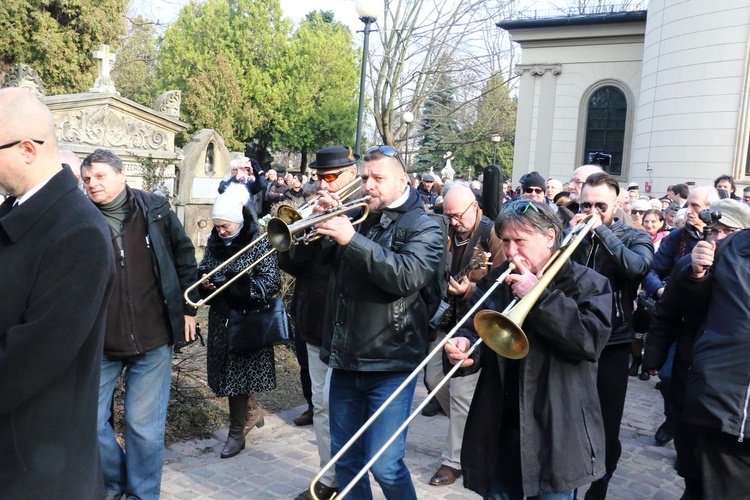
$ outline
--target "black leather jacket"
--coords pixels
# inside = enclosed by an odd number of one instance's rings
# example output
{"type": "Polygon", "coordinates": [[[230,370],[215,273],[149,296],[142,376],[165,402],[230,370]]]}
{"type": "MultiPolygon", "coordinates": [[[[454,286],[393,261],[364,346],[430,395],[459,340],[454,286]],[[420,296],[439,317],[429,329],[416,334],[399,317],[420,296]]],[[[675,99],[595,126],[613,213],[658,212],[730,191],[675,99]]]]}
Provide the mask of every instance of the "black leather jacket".
{"type": "Polygon", "coordinates": [[[616,218],[610,227],[601,225],[595,229],[591,236],[583,240],[572,256],[573,261],[591,268],[609,279],[613,291],[612,332],[607,345],[626,343],[634,340],[634,332],[632,324],[632,315],[638,287],[640,283],[650,270],[654,254],[653,245],[648,234],[643,231],[626,225],[616,218]]]}
{"type": "Polygon", "coordinates": [[[419,292],[432,278],[444,250],[440,227],[427,214],[415,219],[411,227],[398,226],[405,231],[405,244],[396,252],[392,250],[395,222],[404,212],[424,209],[416,190],[410,189],[408,200],[399,207],[370,215],[366,221],[358,227],[358,231],[348,245],[335,248],[328,258],[334,259],[333,272],[329,282],[321,359],[333,368],[357,371],[411,371],[425,358],[428,344],[428,315],[427,308],[419,292]]]}

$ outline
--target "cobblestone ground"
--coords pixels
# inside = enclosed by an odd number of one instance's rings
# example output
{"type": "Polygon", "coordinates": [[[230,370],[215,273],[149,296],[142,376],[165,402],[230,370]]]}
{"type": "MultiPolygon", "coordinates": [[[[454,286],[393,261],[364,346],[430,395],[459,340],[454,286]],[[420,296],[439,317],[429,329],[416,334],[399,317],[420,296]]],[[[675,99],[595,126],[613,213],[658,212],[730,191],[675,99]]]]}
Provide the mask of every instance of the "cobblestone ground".
{"type": "MultiPolygon", "coordinates": [[[[221,499],[262,499],[293,498],[306,487],[319,468],[312,426],[298,428],[290,421],[305,409],[301,407],[266,417],[266,425],[260,429],[255,429],[249,434],[246,449],[234,458],[221,460],[218,456],[227,432],[220,431],[211,439],[181,443],[170,447],[166,452],[162,486],[162,499],[214,498],[221,499]]],[[[674,470],[675,454],[673,444],[662,447],[655,446],[653,434],[663,420],[660,392],[654,389],[656,379],[646,382],[630,377],[621,435],[623,450],[622,459],[610,485],[608,499],[648,499],[667,500],[680,498],[684,485],[674,470]]],[[[448,422],[445,416],[427,418],[419,415],[409,427],[405,462],[410,469],[419,499],[479,499],[479,496],[462,487],[461,480],[449,487],[433,487],[427,483],[440,464],[440,457],[448,422]]],[[[425,397],[424,387],[420,382],[415,399],[415,406],[425,397]]],[[[383,498],[376,483],[372,481],[375,498],[383,498]]]]}

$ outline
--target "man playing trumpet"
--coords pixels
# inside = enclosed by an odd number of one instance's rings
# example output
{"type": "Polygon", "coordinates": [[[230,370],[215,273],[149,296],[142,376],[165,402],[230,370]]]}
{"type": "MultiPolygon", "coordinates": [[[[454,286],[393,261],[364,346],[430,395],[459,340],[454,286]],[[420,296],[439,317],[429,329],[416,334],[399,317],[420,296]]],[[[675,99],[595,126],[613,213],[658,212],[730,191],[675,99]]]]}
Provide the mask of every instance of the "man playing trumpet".
{"type": "MultiPolygon", "coordinates": [[[[409,184],[409,177],[396,150],[389,146],[376,146],[366,152],[361,177],[363,194],[368,196],[369,216],[356,228],[347,216],[335,216],[316,225],[318,234],[329,237],[337,243],[323,258],[332,263],[332,272],[328,286],[320,357],[331,369],[329,392],[331,451],[334,456],[425,357],[428,343],[428,309],[419,292],[432,278],[443,251],[441,229],[424,211],[419,195],[409,184]],[[396,230],[403,239],[403,245],[395,249],[396,230]]],[[[368,461],[408,417],[416,383],[415,379],[408,387],[366,432],[363,438],[354,443],[336,464],[336,478],[341,489],[348,485],[368,461]]],[[[409,471],[403,462],[405,431],[370,469],[388,499],[417,499],[409,471]]],[[[366,476],[351,491],[353,498],[364,499],[373,498],[366,476]]],[[[322,193],[317,209],[324,210],[337,204],[332,194],[322,193]]],[[[306,247],[295,248],[295,254],[307,251],[326,251],[320,242],[306,247]]]]}
{"type": "MultiPolygon", "coordinates": [[[[608,281],[596,272],[571,262],[565,262],[535,305],[531,303],[523,326],[529,345],[528,356],[515,360],[500,356],[484,344],[468,358],[467,352],[479,334],[470,320],[444,348],[451,364],[464,363],[459,375],[472,373],[482,368],[467,420],[461,459],[466,486],[489,499],[521,499],[525,497],[552,500],[574,498],[574,490],[601,476],[603,471],[604,433],[596,386],[597,360],[610,335],[612,294],[608,281]]],[[[509,268],[508,264],[495,269],[477,285],[466,309],[483,300],[483,309],[503,311],[515,297],[522,299],[536,287],[548,263],[554,261],[561,241],[562,228],[554,213],[546,204],[523,200],[507,204],[495,221],[495,230],[502,239],[505,253],[517,270],[514,274],[506,273],[505,283],[487,298],[484,292],[509,268]]]]}

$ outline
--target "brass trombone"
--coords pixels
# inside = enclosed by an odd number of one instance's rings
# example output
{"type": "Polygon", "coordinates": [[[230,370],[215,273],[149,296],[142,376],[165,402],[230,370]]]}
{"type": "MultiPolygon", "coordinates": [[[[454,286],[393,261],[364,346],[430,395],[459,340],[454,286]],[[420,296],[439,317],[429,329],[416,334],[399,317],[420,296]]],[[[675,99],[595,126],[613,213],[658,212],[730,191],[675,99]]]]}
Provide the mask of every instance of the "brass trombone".
{"type": "MultiPolygon", "coordinates": [[[[188,288],[184,293],[185,302],[194,307],[199,307],[205,305],[214,297],[229,287],[232,283],[251,270],[266,258],[276,252],[276,248],[269,250],[235,276],[228,280],[206,297],[195,302],[190,299],[189,294],[207,280],[211,278],[263,240],[269,237],[267,231],[251,242],[188,288]]],[[[312,216],[313,209],[320,195],[316,196],[304,204],[298,209],[288,205],[281,205],[277,210],[277,218],[289,225],[312,216]]],[[[361,190],[361,179],[358,177],[335,192],[343,202],[361,190]]]]}
{"type": "Polygon", "coordinates": [[[309,243],[321,237],[314,227],[319,224],[336,216],[345,215],[352,210],[363,208],[363,213],[359,218],[351,220],[352,225],[356,225],[364,221],[370,212],[367,203],[371,199],[369,195],[338,206],[325,212],[302,219],[290,224],[282,218],[272,218],[267,225],[267,235],[272,246],[278,251],[283,252],[288,251],[292,244],[309,243]]]}
{"type": "MultiPolygon", "coordinates": [[[[529,293],[519,301],[514,300],[501,312],[486,310],[478,312],[474,321],[475,329],[480,337],[466,352],[468,358],[484,341],[494,352],[510,359],[521,359],[528,354],[529,347],[528,340],[521,327],[530,310],[584,238],[599,219],[597,214],[589,214],[571,230],[559,248],[550,258],[543,268],[543,273],[539,281],[529,293]]],[[[319,500],[314,491],[315,486],[326,472],[335,464],[364,433],[393,401],[423,369],[434,356],[442,355],[442,350],[459,329],[480,307],[505,280],[515,268],[515,264],[511,261],[507,270],[500,275],[478,301],[450,331],[407,378],[313,479],[309,489],[312,498],[319,500]]],[[[336,496],[341,498],[345,497],[427,404],[463,365],[462,361],[455,365],[437,384],[428,395],[350,482],[336,496]]]]}

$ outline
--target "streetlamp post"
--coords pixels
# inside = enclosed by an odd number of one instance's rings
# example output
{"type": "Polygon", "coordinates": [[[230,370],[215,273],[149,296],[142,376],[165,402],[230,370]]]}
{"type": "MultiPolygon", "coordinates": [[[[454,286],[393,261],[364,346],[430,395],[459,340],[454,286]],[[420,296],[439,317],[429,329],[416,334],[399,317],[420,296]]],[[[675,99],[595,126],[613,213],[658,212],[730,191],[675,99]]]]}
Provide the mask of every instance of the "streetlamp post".
{"type": "Polygon", "coordinates": [[[499,144],[502,140],[502,137],[498,134],[494,134],[491,136],[491,140],[494,144],[494,149],[493,164],[497,165],[497,155],[499,144]]]}
{"type": "Polygon", "coordinates": [[[409,171],[409,159],[408,154],[409,154],[408,150],[409,140],[409,128],[415,117],[413,113],[407,110],[402,116],[402,120],[406,125],[405,148],[404,161],[407,172],[409,171]]]}
{"type": "Polygon", "coordinates": [[[371,25],[377,21],[377,17],[382,13],[384,7],[382,1],[362,0],[355,0],[355,7],[356,11],[364,25],[364,37],[362,59],[361,75],[359,93],[359,103],[355,144],[355,153],[360,154],[362,122],[363,118],[364,106],[365,84],[370,30],[371,32],[371,25]]]}

